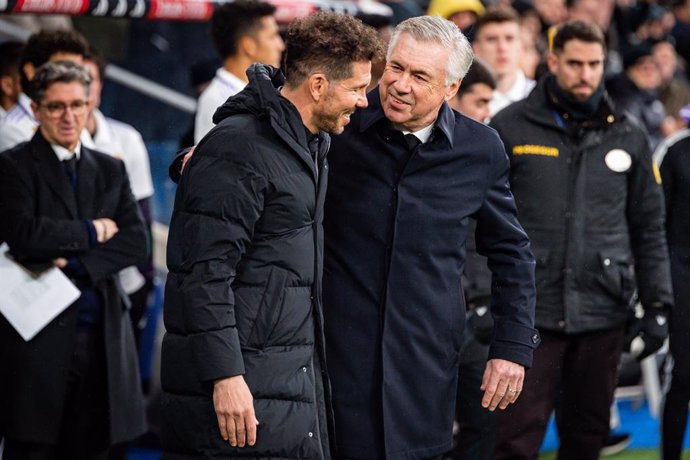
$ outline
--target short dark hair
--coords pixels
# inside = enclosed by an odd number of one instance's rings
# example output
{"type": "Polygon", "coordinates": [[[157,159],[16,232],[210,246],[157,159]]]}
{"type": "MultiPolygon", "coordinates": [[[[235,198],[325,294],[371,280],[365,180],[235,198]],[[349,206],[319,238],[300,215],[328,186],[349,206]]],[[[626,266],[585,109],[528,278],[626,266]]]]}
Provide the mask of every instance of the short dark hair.
{"type": "Polygon", "coordinates": [[[43,99],[48,88],[55,83],[68,83],[77,82],[82,84],[88,94],[91,78],[85,68],[70,61],[56,61],[52,62],[48,62],[39,67],[34,77],[29,84],[28,94],[34,103],[39,104],[43,99]]]}
{"type": "Polygon", "coordinates": [[[604,50],[606,50],[606,40],[603,32],[596,24],[578,20],[564,23],[558,27],[553,39],[552,50],[555,53],[562,52],[566,43],[572,40],[577,40],[589,43],[597,43],[601,45],[604,50]]]}
{"type": "Polygon", "coordinates": [[[88,42],[82,35],[73,30],[44,30],[30,36],[23,50],[20,65],[20,71],[22,88],[27,88],[28,84],[28,79],[23,71],[24,64],[30,63],[37,68],[49,61],[50,57],[54,54],[59,52],[75,54],[84,56],[88,49],[88,42]]]}
{"type": "Polygon", "coordinates": [[[500,8],[492,8],[482,15],[478,17],[478,18],[474,25],[474,32],[476,38],[481,29],[490,24],[510,22],[520,25],[520,16],[515,9],[507,7],[500,8]]]}
{"type": "Polygon", "coordinates": [[[296,19],[288,27],[286,39],[286,49],[284,65],[287,85],[294,87],[300,84],[312,73],[316,71],[323,72],[329,80],[343,80],[352,76],[352,63],[382,59],[384,52],[383,45],[376,31],[352,16],[328,12],[318,12],[309,16],[296,19]]]}
{"type": "Polygon", "coordinates": [[[460,97],[465,93],[471,91],[472,87],[477,84],[485,84],[493,90],[496,90],[496,81],[493,75],[487,66],[477,59],[475,58],[469,70],[463,79],[456,95],[460,97]]]}
{"type": "Polygon", "coordinates": [[[98,49],[94,47],[90,47],[87,52],[84,56],[84,60],[91,62],[95,64],[98,70],[99,74],[98,76],[101,81],[105,78],[105,71],[107,64],[105,59],[98,49]]]}
{"type": "Polygon", "coordinates": [[[24,45],[19,42],[8,41],[0,44],[0,76],[7,76],[16,74],[18,72],[21,55],[24,45]]]}
{"type": "Polygon", "coordinates": [[[222,59],[235,55],[237,52],[240,39],[245,36],[250,36],[261,28],[261,19],[268,16],[272,16],[276,12],[276,7],[269,3],[253,0],[237,0],[231,3],[224,4],[216,8],[211,18],[211,36],[217,51],[222,59]]]}

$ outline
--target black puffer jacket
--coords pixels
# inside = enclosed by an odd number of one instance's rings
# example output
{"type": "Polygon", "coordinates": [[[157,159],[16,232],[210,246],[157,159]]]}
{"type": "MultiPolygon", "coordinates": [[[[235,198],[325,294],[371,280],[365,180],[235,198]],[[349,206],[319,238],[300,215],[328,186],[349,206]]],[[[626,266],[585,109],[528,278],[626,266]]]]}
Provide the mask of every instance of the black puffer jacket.
{"type": "Polygon", "coordinates": [[[672,305],[670,269],[664,229],[664,213],[661,187],[657,182],[644,131],[624,114],[615,112],[604,97],[596,115],[579,127],[569,121],[570,117],[554,106],[546,88],[546,80],[542,79],[537,87],[527,98],[508,107],[493,118],[491,124],[499,133],[511,160],[510,184],[517,204],[520,221],[530,238],[537,263],[536,272],[537,293],[536,324],[539,329],[577,333],[621,327],[626,321],[629,305],[637,288],[643,306],[672,305]]]}
{"type": "Polygon", "coordinates": [[[244,91],[230,98],[213,116],[217,126],[203,138],[180,180],[169,235],[167,259],[169,270],[165,298],[165,324],[167,331],[163,342],[162,381],[164,393],[162,438],[167,458],[278,458],[329,459],[327,428],[330,411],[326,410],[327,377],[322,373],[323,353],[320,295],[322,253],[322,212],[327,176],[326,153],[330,142],[326,134],[320,134],[319,174],[307,147],[306,132],[296,108],[276,91],[284,80],[278,70],[258,64],[248,70],[249,84],[244,91]],[[221,377],[243,374],[252,393],[259,426],[255,447],[231,448],[220,436],[212,400],[213,381],[221,377]]]}

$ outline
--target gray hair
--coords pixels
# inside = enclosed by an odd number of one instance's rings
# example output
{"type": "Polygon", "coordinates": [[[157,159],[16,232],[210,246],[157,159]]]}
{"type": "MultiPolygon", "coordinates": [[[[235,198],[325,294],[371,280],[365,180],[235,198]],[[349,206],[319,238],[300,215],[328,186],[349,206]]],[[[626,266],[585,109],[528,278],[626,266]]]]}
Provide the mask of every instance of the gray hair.
{"type": "Polygon", "coordinates": [[[34,77],[30,82],[28,94],[35,104],[39,104],[43,99],[48,88],[55,83],[69,83],[76,82],[80,83],[84,86],[87,96],[90,86],[91,78],[87,70],[83,67],[70,61],[55,61],[45,63],[38,68],[34,77]]]}
{"type": "Polygon", "coordinates": [[[461,80],[467,73],[472,63],[474,57],[470,43],[461,31],[453,22],[439,17],[427,16],[420,16],[407,19],[396,26],[391,38],[386,56],[388,60],[401,34],[408,33],[417,41],[424,42],[437,42],[444,48],[450,50],[446,72],[446,85],[461,80]]]}

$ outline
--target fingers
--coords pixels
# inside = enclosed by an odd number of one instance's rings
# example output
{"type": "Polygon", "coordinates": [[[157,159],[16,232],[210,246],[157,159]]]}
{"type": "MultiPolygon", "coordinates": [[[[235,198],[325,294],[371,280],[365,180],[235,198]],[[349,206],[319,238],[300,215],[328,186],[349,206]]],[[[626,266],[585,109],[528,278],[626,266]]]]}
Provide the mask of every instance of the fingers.
{"type": "Polygon", "coordinates": [[[487,364],[482,383],[481,389],[485,391],[482,401],[482,406],[493,412],[497,407],[502,410],[506,409],[508,405],[516,402],[522,390],[524,378],[524,369],[522,366],[502,360],[490,360],[487,364]]]}
{"type": "Polygon", "coordinates": [[[226,416],[222,414],[216,413],[220,434],[222,438],[225,442],[229,440],[229,435],[227,427],[227,421],[226,416]]]}
{"type": "Polygon", "coordinates": [[[214,388],[213,399],[221,437],[233,447],[243,448],[247,445],[252,446],[256,441],[257,422],[253,405],[253,398],[242,376],[235,376],[214,381],[214,388]]]}
{"type": "Polygon", "coordinates": [[[53,260],[53,264],[57,267],[59,268],[63,268],[67,266],[67,259],[63,258],[58,258],[53,260]]]}
{"type": "MultiPolygon", "coordinates": [[[[246,433],[245,418],[242,416],[235,418],[235,428],[237,439],[237,447],[244,447],[246,440],[246,433]]],[[[232,446],[232,439],[231,444],[232,446]]]]}
{"type": "Polygon", "coordinates": [[[183,158],[181,168],[180,166],[180,171],[181,173],[184,169],[187,163],[192,156],[194,152],[196,146],[193,146],[190,150],[190,151],[185,154],[183,158]]]}
{"type": "Polygon", "coordinates": [[[247,424],[247,442],[249,446],[253,446],[256,442],[257,427],[259,423],[252,413],[251,423],[247,424]]]}
{"type": "Polygon", "coordinates": [[[100,243],[104,243],[111,239],[119,230],[116,223],[112,220],[108,218],[94,219],[92,223],[96,232],[97,241],[100,243]]]}

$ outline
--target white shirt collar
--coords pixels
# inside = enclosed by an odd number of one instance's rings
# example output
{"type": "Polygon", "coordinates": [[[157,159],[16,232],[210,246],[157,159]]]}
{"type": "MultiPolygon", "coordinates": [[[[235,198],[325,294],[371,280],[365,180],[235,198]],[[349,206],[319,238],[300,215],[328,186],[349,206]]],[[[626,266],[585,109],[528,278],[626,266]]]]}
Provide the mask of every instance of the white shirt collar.
{"type": "Polygon", "coordinates": [[[429,139],[431,135],[433,130],[434,124],[432,124],[422,129],[415,132],[406,131],[402,131],[403,135],[412,134],[418,138],[422,143],[426,143],[429,139]]]}
{"type": "Polygon", "coordinates": [[[59,161],[68,160],[71,158],[73,153],[75,154],[78,161],[80,157],[81,142],[78,142],[76,147],[73,152],[72,152],[61,146],[56,144],[50,144],[57,157],[59,161]]]}
{"type": "Polygon", "coordinates": [[[240,92],[246,85],[247,83],[242,80],[235,75],[229,72],[222,67],[217,69],[216,76],[218,78],[226,85],[232,89],[234,93],[240,92]]]}

